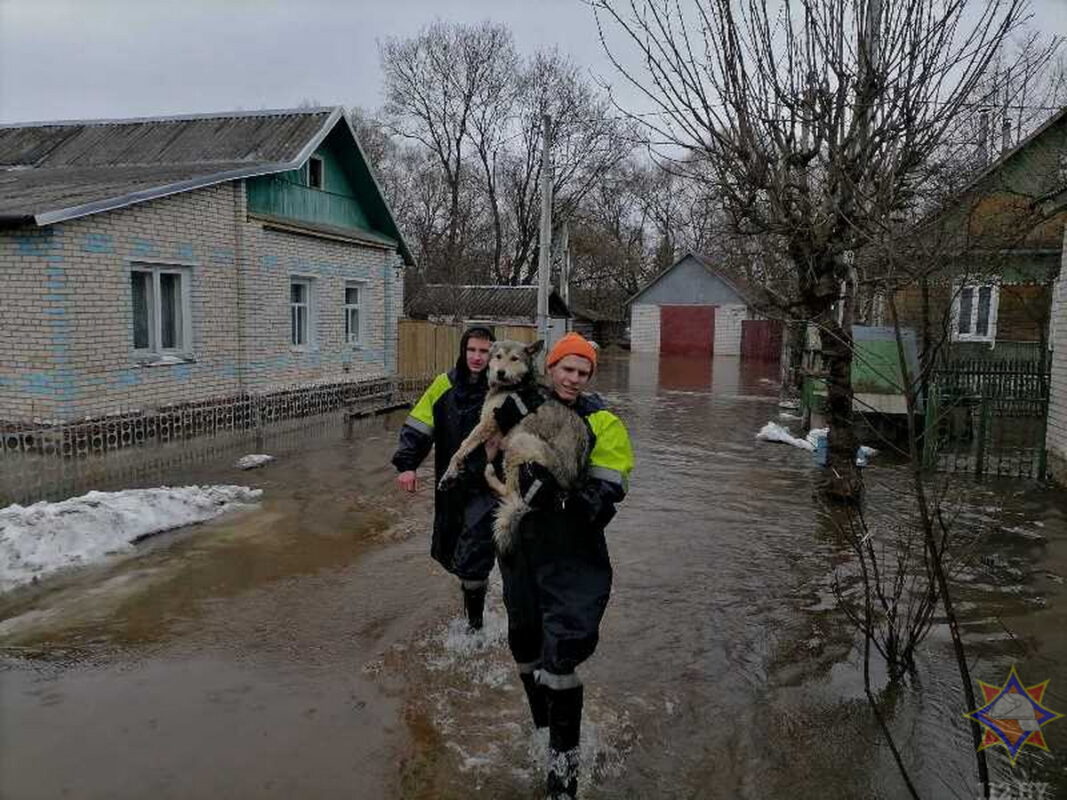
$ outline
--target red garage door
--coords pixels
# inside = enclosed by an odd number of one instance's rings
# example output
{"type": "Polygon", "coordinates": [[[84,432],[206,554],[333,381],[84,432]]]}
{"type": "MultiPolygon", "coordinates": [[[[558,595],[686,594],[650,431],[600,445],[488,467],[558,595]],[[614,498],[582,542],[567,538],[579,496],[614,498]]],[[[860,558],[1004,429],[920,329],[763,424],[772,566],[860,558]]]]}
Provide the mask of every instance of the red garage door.
{"type": "Polygon", "coordinates": [[[742,320],[741,354],[742,358],[770,361],[778,361],[781,355],[782,343],[782,322],[775,320],[742,320]]]}
{"type": "Polygon", "coordinates": [[[660,306],[660,354],[665,355],[711,356],[713,352],[715,306],[660,306]]]}

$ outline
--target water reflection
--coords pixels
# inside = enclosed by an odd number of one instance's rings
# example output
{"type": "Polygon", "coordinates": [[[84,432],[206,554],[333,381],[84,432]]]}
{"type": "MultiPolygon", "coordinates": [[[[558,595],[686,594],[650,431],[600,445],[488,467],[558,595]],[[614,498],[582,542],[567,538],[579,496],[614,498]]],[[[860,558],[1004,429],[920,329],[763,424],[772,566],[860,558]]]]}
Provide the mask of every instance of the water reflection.
{"type": "MultiPolygon", "coordinates": [[[[468,798],[534,797],[544,746],[531,737],[505,638],[498,582],[491,589],[487,634],[473,639],[462,631],[454,583],[428,559],[429,489],[412,500],[392,492],[388,462],[397,420],[370,422],[346,438],[341,424],[326,423],[257,448],[285,456],[258,473],[234,473],[231,453],[168,465],[169,477],[181,482],[250,482],[266,491],[263,509],[159,542],[146,558],[128,560],[81,579],[38,588],[0,608],[0,643],[9,657],[0,707],[0,795],[61,796],[65,787],[79,787],[82,796],[145,797],[171,778],[184,796],[468,798]],[[81,746],[53,735],[74,715],[79,737],[107,744],[87,769],[81,746]],[[293,730],[302,746],[292,753],[257,735],[259,728],[293,730]],[[204,727],[248,734],[203,739],[204,727]],[[199,692],[223,699],[199,703],[199,692]]],[[[587,665],[584,798],[897,798],[905,793],[863,697],[862,662],[854,628],[836,606],[832,583],[855,567],[848,544],[812,498],[815,473],[808,452],[754,441],[755,431],[777,415],[777,365],[731,358],[683,359],[606,354],[595,384],[631,429],[638,460],[629,496],[608,532],[616,583],[597,654],[587,665]]],[[[1067,503],[1061,493],[1022,484],[969,484],[955,480],[943,493],[971,545],[954,578],[976,679],[998,682],[1013,662],[1030,685],[1051,678],[1048,705],[1067,711],[1067,597],[1067,503]]],[[[918,679],[897,696],[890,719],[923,798],[965,796],[974,786],[972,752],[951,651],[939,620],[921,654],[918,679]]],[[[881,521],[878,538],[912,515],[906,473],[878,458],[867,472],[869,511],[881,521]]],[[[1052,727],[1049,754],[1026,752],[1014,772],[992,751],[993,772],[1050,782],[1050,797],[1067,790],[1064,738],[1052,727]]],[[[137,481],[160,477],[157,466],[137,481]]]]}

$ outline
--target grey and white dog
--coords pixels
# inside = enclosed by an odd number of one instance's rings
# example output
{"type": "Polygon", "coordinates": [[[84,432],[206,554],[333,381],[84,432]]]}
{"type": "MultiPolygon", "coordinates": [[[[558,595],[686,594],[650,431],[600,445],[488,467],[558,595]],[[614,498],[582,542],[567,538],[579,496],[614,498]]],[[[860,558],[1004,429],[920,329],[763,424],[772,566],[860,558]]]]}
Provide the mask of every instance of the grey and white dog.
{"type": "MultiPolygon", "coordinates": [[[[494,537],[499,551],[506,554],[512,546],[514,535],[522,518],[530,509],[519,490],[519,468],[524,463],[538,463],[550,473],[564,491],[568,491],[576,485],[586,466],[590,447],[590,438],[585,422],[574,412],[558,401],[548,397],[550,390],[543,386],[538,388],[546,399],[503,437],[501,447],[504,453],[504,482],[499,481],[492,463],[486,465],[485,478],[490,488],[502,498],[494,523],[494,537]]],[[[489,391],[483,405],[479,422],[458,448],[441,479],[442,488],[454,481],[464,460],[474,449],[500,432],[493,412],[510,396],[537,386],[534,358],[544,345],[541,340],[529,345],[502,339],[491,346],[487,368],[489,391]]]]}

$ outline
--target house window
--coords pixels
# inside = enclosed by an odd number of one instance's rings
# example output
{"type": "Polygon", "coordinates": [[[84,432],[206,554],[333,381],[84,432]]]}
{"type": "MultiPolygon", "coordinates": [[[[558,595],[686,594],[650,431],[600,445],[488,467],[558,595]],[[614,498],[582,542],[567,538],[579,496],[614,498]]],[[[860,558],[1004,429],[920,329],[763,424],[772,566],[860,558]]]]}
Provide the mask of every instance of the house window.
{"type": "Polygon", "coordinates": [[[360,345],[362,341],[362,335],[360,311],[362,295],[362,287],[358,285],[348,284],[345,288],[344,304],[343,308],[345,324],[345,342],[351,345],[360,345]]]}
{"type": "Polygon", "coordinates": [[[321,190],[324,186],[323,181],[323,162],[321,158],[315,157],[311,157],[307,164],[307,182],[309,187],[321,190]]]}
{"type": "Polygon", "coordinates": [[[298,347],[305,347],[310,344],[311,324],[311,281],[304,279],[292,279],[290,287],[291,345],[298,347]]]}
{"type": "Polygon", "coordinates": [[[132,331],[135,351],[148,355],[175,355],[186,354],[191,350],[189,301],[190,273],[188,269],[165,267],[133,267],[130,272],[133,319],[132,331]]]}
{"type": "Polygon", "coordinates": [[[958,341],[968,341],[991,342],[995,341],[999,291],[997,286],[992,284],[975,285],[963,285],[957,290],[954,309],[953,337],[958,341]]]}

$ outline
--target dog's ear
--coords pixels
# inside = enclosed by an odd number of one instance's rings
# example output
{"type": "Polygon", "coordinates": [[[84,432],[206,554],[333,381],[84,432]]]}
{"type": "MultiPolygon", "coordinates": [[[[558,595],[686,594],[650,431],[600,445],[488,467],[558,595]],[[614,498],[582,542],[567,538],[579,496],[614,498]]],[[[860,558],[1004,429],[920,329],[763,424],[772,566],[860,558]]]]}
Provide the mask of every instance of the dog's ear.
{"type": "Polygon", "coordinates": [[[540,339],[526,346],[525,351],[529,357],[533,357],[543,349],[544,345],[544,339],[540,339]]]}

